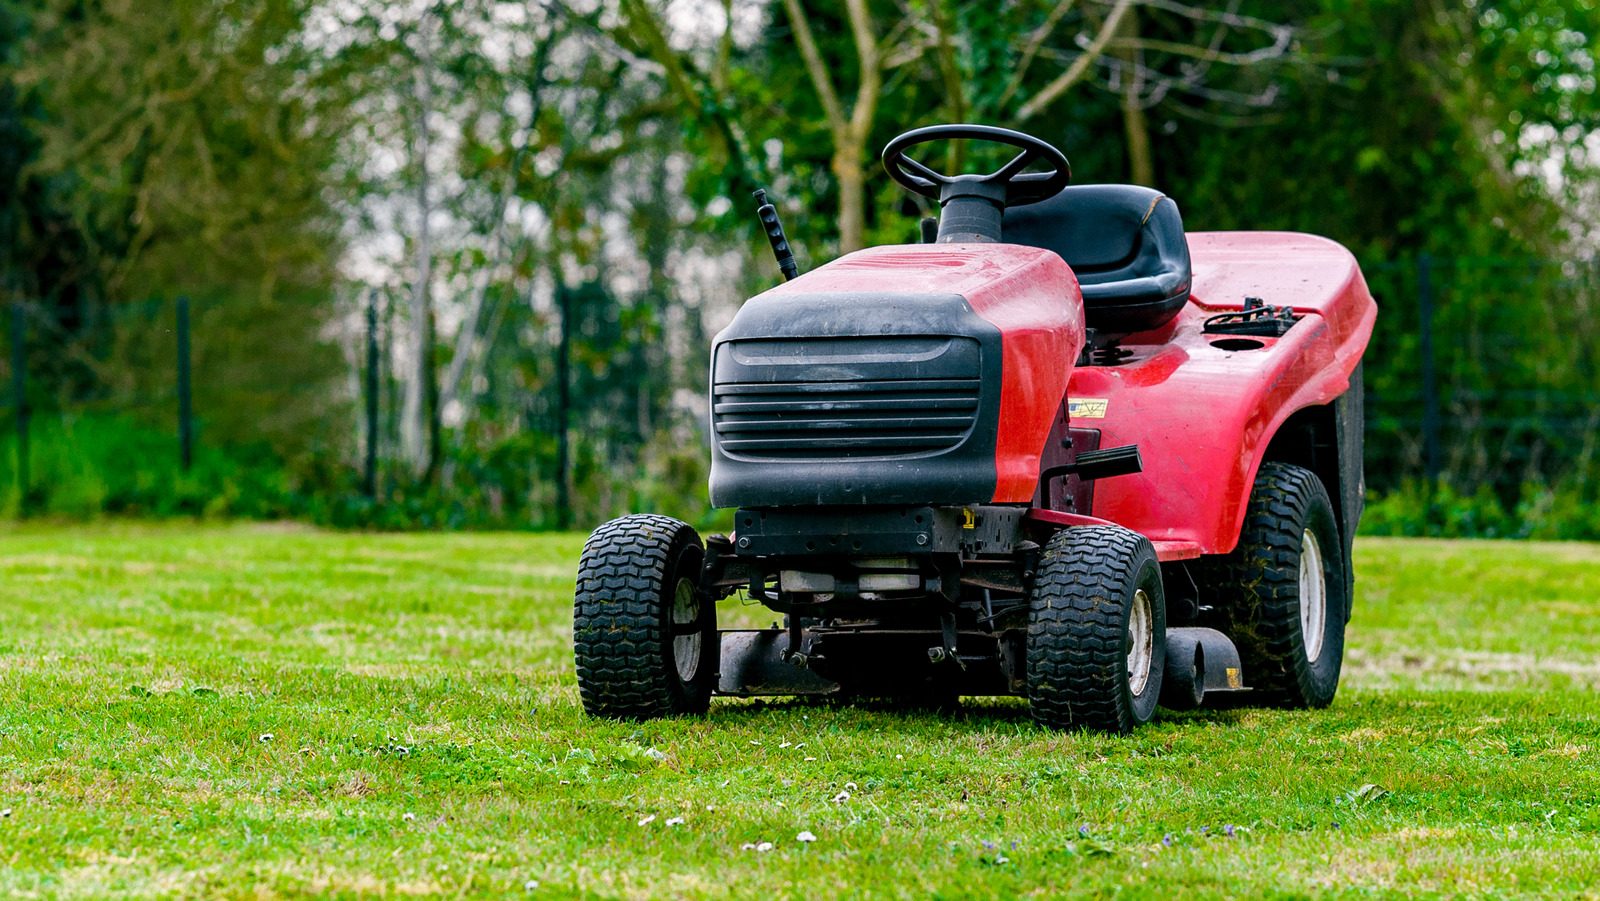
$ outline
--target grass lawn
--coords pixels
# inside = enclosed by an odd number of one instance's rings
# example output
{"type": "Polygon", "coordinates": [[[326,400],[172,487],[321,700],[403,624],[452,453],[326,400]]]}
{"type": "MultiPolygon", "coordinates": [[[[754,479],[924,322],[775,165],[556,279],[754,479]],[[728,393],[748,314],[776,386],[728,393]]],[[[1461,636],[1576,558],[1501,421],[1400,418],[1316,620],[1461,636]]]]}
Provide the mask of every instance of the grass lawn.
{"type": "MultiPolygon", "coordinates": [[[[1358,544],[1358,597],[1343,690],[1329,711],[1165,714],[1130,738],[1042,732],[1019,701],[969,701],[956,717],[790,702],[716,701],[708,718],[635,725],[588,721],[578,707],[570,653],[571,584],[582,536],[333,534],[291,527],[94,525],[0,530],[0,869],[0,896],[13,897],[807,897],[1600,897],[1600,546],[1383,539],[1358,544]]],[[[721,610],[723,624],[755,616],[732,605],[721,610]]]]}

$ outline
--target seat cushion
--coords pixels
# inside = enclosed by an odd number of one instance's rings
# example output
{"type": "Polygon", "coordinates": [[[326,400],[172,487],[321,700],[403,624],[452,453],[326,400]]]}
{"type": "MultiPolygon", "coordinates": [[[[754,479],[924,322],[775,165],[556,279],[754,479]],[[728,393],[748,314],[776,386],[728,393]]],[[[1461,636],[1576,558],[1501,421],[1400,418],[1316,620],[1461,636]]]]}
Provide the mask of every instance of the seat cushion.
{"type": "Polygon", "coordinates": [[[1173,318],[1188,299],[1191,277],[1189,253],[1177,204],[1156,190],[1132,185],[1084,185],[1069,187],[1048,200],[1005,210],[1002,222],[1002,241],[1055,251],[1074,271],[1082,288],[1088,325],[1102,332],[1123,334],[1156,328],[1173,318]]]}

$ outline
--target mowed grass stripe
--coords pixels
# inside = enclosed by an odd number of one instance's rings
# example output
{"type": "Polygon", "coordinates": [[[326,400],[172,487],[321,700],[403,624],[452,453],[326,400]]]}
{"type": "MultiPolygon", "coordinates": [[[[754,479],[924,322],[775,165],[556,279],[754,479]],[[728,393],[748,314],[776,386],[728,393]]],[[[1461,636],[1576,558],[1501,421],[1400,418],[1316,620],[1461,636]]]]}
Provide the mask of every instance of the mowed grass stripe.
{"type": "MultiPolygon", "coordinates": [[[[1596,897],[1600,880],[1600,547],[1581,545],[1373,540],[1358,543],[1358,597],[1346,686],[1330,711],[1166,713],[1130,738],[1046,733],[1031,724],[1020,701],[973,700],[951,720],[874,705],[717,701],[709,718],[639,724],[588,721],[578,708],[570,654],[571,577],[583,536],[342,534],[273,526],[116,525],[11,527],[0,538],[0,808],[0,895],[48,897],[861,897],[865,898],[1451,896],[1596,897]]],[[[718,612],[724,623],[766,624],[773,614],[729,604],[718,612]]]]}

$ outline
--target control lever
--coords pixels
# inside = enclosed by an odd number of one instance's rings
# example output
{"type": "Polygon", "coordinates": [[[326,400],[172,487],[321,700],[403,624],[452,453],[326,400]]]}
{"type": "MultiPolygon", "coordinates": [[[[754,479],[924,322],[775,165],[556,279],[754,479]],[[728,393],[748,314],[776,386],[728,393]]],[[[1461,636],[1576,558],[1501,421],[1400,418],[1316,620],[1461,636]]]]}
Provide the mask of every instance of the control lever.
{"type": "Polygon", "coordinates": [[[1045,481],[1062,476],[1076,474],[1083,481],[1087,481],[1142,472],[1142,461],[1136,444],[1112,448],[1083,452],[1077,455],[1075,462],[1050,467],[1041,472],[1041,480],[1045,481]]]}
{"type": "Polygon", "coordinates": [[[798,269],[775,206],[768,201],[764,190],[758,189],[752,193],[758,204],[757,214],[770,243],[779,267],[786,280],[792,280],[799,275],[798,269]]]}

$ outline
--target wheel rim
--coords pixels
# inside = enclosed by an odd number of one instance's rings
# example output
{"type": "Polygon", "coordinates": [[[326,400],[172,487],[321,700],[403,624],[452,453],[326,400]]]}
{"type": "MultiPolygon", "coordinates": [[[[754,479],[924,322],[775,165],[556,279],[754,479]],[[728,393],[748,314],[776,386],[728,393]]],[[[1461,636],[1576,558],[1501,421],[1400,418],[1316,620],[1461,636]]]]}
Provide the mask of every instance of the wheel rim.
{"type": "Polygon", "coordinates": [[[1138,589],[1135,593],[1129,619],[1127,665],[1130,691],[1136,696],[1142,694],[1148,682],[1153,660],[1154,639],[1152,606],[1148,594],[1142,589],[1138,589]]]}
{"type": "Polygon", "coordinates": [[[693,581],[687,578],[680,578],[676,584],[671,617],[673,637],[672,645],[674,661],[680,680],[686,682],[692,681],[697,672],[702,648],[702,635],[697,627],[700,617],[700,604],[693,581]]]}
{"type": "Polygon", "coordinates": [[[1327,609],[1326,582],[1319,542],[1314,534],[1308,529],[1303,531],[1299,573],[1299,605],[1303,639],[1308,662],[1315,663],[1320,655],[1324,641],[1327,609]]]}

